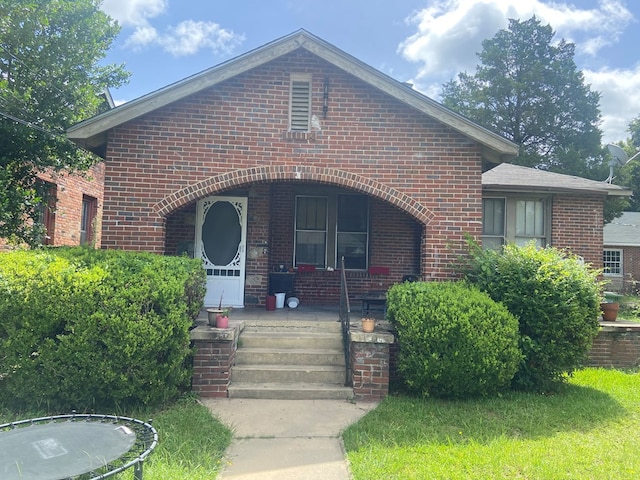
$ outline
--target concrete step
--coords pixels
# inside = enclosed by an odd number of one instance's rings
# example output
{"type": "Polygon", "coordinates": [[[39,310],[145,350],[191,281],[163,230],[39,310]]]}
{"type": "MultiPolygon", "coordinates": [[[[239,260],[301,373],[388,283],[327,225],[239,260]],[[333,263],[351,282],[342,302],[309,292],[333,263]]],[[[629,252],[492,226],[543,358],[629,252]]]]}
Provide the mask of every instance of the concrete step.
{"type": "Polygon", "coordinates": [[[233,382],[248,383],[294,383],[317,384],[329,384],[344,385],[346,374],[344,366],[304,365],[237,365],[233,368],[232,375],[233,382]]]}
{"type": "Polygon", "coordinates": [[[283,383],[261,383],[263,384],[234,382],[229,386],[229,398],[278,399],[302,399],[313,400],[318,399],[351,400],[353,397],[353,389],[349,387],[327,384],[283,383]]]}
{"type": "Polygon", "coordinates": [[[299,349],[289,348],[285,349],[267,348],[245,348],[244,345],[236,351],[235,361],[236,365],[334,365],[345,366],[345,360],[343,351],[334,349],[299,349]]]}
{"type": "Polygon", "coordinates": [[[297,349],[309,348],[314,349],[338,350],[343,348],[343,341],[341,333],[308,332],[308,331],[297,332],[281,331],[270,331],[265,332],[249,331],[244,331],[241,338],[242,348],[273,348],[286,349],[290,348],[297,349]]]}
{"type": "Polygon", "coordinates": [[[337,321],[298,320],[278,319],[264,319],[244,320],[245,326],[244,332],[284,332],[288,333],[301,332],[336,333],[341,333],[341,323],[337,321]]]}

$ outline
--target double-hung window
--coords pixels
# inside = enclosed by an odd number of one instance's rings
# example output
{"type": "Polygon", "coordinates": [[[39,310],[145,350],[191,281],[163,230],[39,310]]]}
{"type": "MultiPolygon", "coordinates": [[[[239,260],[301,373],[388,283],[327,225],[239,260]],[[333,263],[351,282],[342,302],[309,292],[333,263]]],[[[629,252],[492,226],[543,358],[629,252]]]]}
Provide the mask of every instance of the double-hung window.
{"type": "Polygon", "coordinates": [[[515,227],[515,244],[523,246],[533,240],[538,247],[546,247],[546,219],[544,202],[540,200],[517,200],[515,203],[516,212],[515,227]]]}
{"type": "Polygon", "coordinates": [[[498,249],[504,244],[505,234],[505,198],[487,198],[483,200],[483,230],[482,243],[484,248],[491,249],[498,249]]]}
{"type": "Polygon", "coordinates": [[[603,251],[603,259],[604,275],[609,276],[621,276],[623,272],[622,254],[622,250],[618,249],[607,249],[603,251]]]}
{"type": "Polygon", "coordinates": [[[296,200],[295,251],[295,264],[310,264],[323,269],[326,265],[328,209],[328,201],[327,197],[304,196],[298,196],[296,200]]]}
{"type": "Polygon", "coordinates": [[[549,208],[550,203],[547,198],[539,198],[535,199],[514,197],[498,198],[485,197],[483,201],[483,234],[482,239],[484,248],[497,249],[506,243],[512,242],[522,246],[533,241],[538,247],[545,247],[549,242],[550,229],[549,224],[549,208]]]}
{"type": "Polygon", "coordinates": [[[346,269],[355,269],[364,270],[367,268],[368,238],[368,198],[361,195],[345,195],[337,196],[337,217],[336,240],[336,265],[340,265],[340,259],[344,256],[346,269]]]}
{"type": "Polygon", "coordinates": [[[345,258],[345,269],[366,270],[368,265],[369,243],[369,205],[367,196],[351,194],[329,194],[325,196],[307,196],[301,195],[296,197],[295,230],[295,242],[294,265],[309,264],[321,268],[340,266],[341,257],[345,258]]]}
{"type": "Polygon", "coordinates": [[[93,228],[94,230],[94,221],[96,217],[97,209],[97,200],[96,198],[84,195],[82,201],[81,223],[80,228],[80,244],[84,245],[92,242],[94,235],[93,228]]]}

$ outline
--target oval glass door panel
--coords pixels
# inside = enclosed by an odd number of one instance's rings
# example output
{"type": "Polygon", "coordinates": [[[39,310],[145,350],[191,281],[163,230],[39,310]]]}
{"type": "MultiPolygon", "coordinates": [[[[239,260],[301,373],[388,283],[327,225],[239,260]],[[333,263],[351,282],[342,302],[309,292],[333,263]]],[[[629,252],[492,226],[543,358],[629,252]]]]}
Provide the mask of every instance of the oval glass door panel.
{"type": "Polygon", "coordinates": [[[232,263],[237,257],[241,241],[242,229],[238,212],[231,203],[224,201],[219,201],[210,206],[206,213],[202,228],[202,243],[204,252],[209,261],[214,265],[219,266],[226,266],[232,263]]]}

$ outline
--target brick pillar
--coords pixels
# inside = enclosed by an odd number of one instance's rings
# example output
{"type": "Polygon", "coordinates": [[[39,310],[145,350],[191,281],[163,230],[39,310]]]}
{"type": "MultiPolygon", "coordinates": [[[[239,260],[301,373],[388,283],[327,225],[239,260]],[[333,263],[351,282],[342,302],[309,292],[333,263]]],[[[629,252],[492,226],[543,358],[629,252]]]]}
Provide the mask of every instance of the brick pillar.
{"type": "Polygon", "coordinates": [[[350,357],[354,397],[355,401],[380,401],[388,395],[389,389],[389,347],[394,341],[394,336],[387,331],[376,331],[372,333],[366,333],[359,331],[350,331],[350,357]]]}
{"type": "Polygon", "coordinates": [[[224,329],[213,328],[208,326],[199,326],[191,331],[191,339],[195,349],[193,365],[192,390],[202,397],[227,397],[229,385],[231,381],[231,368],[234,362],[237,345],[237,341],[240,331],[239,325],[230,325],[230,328],[224,329]]]}

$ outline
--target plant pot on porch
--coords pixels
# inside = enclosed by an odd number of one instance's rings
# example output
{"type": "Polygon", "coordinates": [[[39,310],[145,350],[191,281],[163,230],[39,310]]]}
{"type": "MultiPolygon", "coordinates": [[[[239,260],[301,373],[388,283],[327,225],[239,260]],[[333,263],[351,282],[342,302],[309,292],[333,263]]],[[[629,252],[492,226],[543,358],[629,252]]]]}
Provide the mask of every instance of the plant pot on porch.
{"type": "Polygon", "coordinates": [[[375,319],[373,318],[362,318],[362,328],[363,332],[368,333],[370,333],[374,331],[375,327],[375,319]]]}
{"type": "Polygon", "coordinates": [[[601,303],[600,308],[602,312],[602,317],[603,321],[614,321],[616,320],[619,308],[619,303],[615,302],[608,302],[606,303],[601,303]]]}

